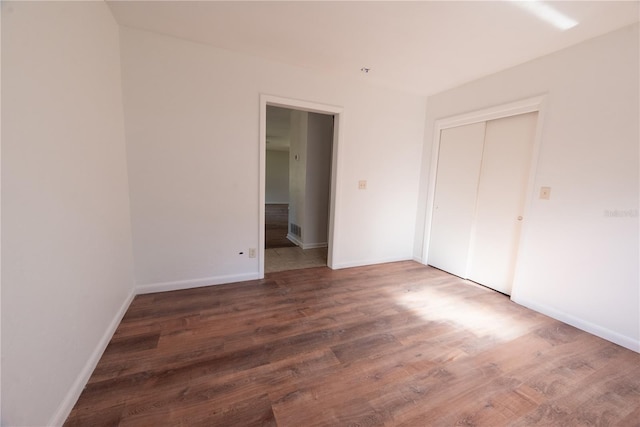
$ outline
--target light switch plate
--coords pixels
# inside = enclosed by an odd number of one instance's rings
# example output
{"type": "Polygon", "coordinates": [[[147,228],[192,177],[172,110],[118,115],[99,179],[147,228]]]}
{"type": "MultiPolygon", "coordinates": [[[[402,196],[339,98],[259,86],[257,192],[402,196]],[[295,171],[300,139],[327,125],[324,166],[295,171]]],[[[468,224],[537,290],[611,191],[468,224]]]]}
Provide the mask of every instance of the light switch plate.
{"type": "Polygon", "coordinates": [[[550,194],[551,188],[549,187],[541,187],[540,190],[540,199],[549,200],[550,198],[550,194]]]}

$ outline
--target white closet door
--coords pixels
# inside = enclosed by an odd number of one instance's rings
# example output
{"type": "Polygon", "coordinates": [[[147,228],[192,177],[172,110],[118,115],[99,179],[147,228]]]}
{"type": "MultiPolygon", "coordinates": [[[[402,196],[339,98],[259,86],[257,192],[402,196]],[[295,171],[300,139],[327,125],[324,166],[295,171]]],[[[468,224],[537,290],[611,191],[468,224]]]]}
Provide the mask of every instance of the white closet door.
{"type": "Polygon", "coordinates": [[[433,210],[428,258],[428,264],[461,277],[465,277],[467,265],[467,258],[474,215],[480,170],[485,129],[485,123],[478,123],[469,125],[446,129],[441,132],[433,210]]]}
{"type": "Polygon", "coordinates": [[[486,122],[486,128],[474,227],[471,240],[468,279],[510,295],[514,271],[521,226],[523,220],[526,189],[529,175],[537,117],[535,112],[486,122]]]}

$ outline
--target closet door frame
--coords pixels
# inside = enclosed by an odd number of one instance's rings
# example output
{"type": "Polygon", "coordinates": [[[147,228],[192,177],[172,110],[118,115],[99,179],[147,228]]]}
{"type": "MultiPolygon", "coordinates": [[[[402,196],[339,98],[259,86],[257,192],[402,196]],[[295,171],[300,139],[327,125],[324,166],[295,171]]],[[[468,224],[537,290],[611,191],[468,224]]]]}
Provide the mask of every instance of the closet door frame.
{"type": "Polygon", "coordinates": [[[433,141],[428,189],[421,262],[426,265],[430,262],[428,258],[430,243],[430,238],[435,197],[437,171],[440,146],[441,130],[481,122],[509,117],[522,114],[534,112],[538,113],[530,167],[525,196],[524,216],[515,264],[515,270],[514,289],[517,282],[517,275],[519,260],[522,253],[522,247],[527,235],[527,220],[534,193],[534,187],[541,141],[547,95],[545,94],[468,113],[437,119],[434,124],[433,141]]]}

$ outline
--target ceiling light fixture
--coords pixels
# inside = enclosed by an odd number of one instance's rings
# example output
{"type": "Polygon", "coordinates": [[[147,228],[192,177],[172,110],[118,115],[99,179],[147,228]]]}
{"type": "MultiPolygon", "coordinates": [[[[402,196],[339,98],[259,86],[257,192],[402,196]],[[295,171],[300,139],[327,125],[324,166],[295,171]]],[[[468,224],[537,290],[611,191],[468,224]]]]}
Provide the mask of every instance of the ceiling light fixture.
{"type": "Polygon", "coordinates": [[[525,1],[517,0],[509,0],[514,4],[542,20],[561,30],[567,30],[576,26],[578,22],[562,13],[553,7],[538,0],[529,0],[525,1]]]}

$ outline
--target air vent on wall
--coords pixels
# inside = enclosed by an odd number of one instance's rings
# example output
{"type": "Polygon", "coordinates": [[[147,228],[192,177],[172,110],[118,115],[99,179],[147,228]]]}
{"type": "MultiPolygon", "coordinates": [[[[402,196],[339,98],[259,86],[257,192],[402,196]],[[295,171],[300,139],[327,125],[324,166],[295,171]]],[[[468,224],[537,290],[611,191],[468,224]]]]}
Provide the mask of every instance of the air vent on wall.
{"type": "Polygon", "coordinates": [[[290,233],[296,236],[301,237],[301,228],[299,225],[291,223],[290,226],[290,233]]]}

